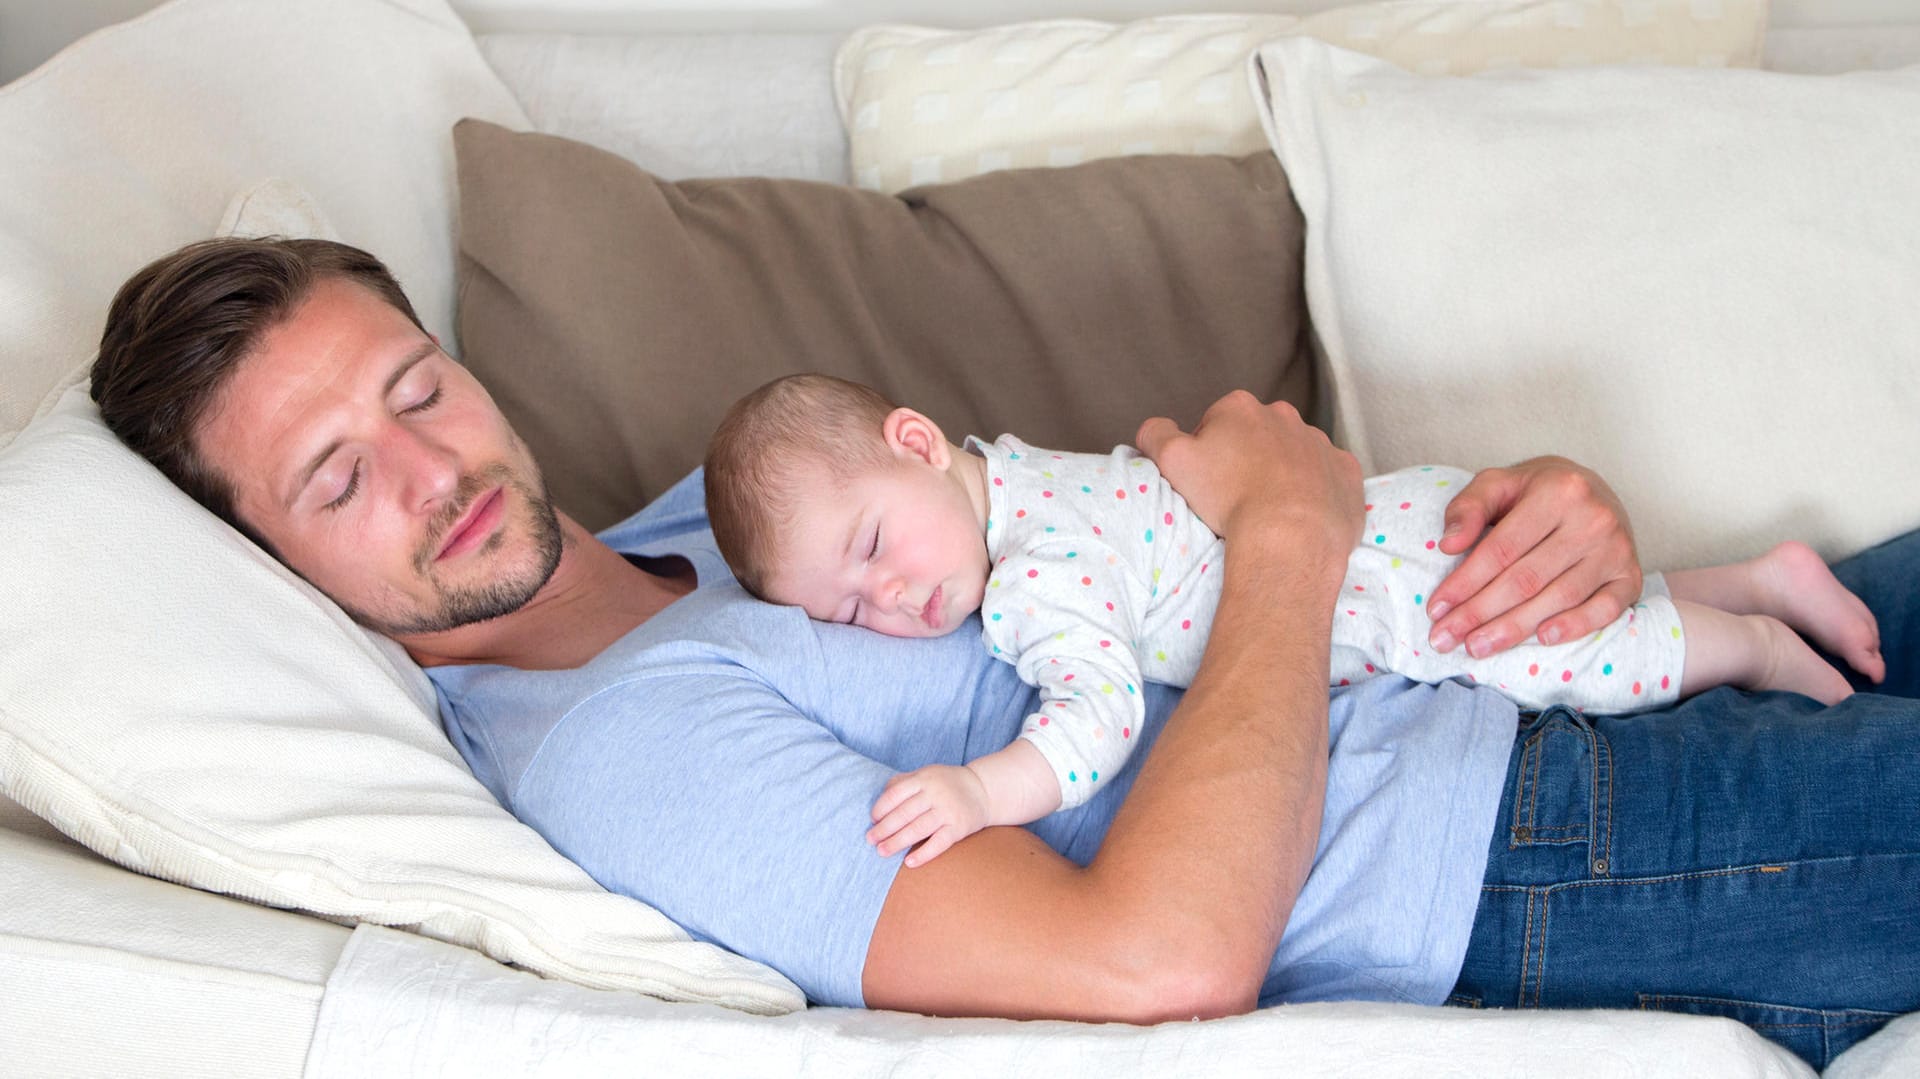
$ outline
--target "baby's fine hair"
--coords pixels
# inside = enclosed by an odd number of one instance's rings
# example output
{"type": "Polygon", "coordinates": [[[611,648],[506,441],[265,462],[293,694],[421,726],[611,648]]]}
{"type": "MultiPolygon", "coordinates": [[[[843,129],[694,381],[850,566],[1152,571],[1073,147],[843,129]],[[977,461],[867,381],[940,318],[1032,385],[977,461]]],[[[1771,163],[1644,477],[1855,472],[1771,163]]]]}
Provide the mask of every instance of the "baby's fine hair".
{"type": "Polygon", "coordinates": [[[737,401],[724,416],[710,441],[704,464],[704,488],[710,523],[718,548],[743,587],[762,598],[780,554],[783,528],[792,522],[799,485],[824,480],[837,486],[891,462],[883,434],[883,423],[896,406],[875,390],[860,384],[822,374],[797,374],[773,380],[737,401]]]}

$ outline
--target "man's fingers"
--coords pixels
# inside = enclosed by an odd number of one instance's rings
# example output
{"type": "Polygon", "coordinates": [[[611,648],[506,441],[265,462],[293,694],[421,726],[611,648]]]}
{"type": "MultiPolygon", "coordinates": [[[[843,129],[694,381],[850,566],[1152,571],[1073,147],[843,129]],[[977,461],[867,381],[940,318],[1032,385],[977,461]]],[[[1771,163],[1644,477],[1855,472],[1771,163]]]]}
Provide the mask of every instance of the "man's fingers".
{"type": "MultiPolygon", "coordinates": [[[[1470,654],[1480,658],[1505,649],[1530,635],[1541,621],[1584,602],[1604,582],[1596,568],[1587,562],[1576,540],[1562,532],[1554,532],[1516,558],[1480,590],[1436,622],[1429,641],[1441,652],[1441,637],[1467,645],[1470,654]]],[[[1480,546],[1485,549],[1499,537],[1498,528],[1480,546]]]]}
{"type": "MultiPolygon", "coordinates": [[[[1533,596],[1547,583],[1536,564],[1516,574],[1511,571],[1524,558],[1539,559],[1542,544],[1552,533],[1551,522],[1516,513],[1503,519],[1477,543],[1475,548],[1434,590],[1428,601],[1428,614],[1435,624],[1428,639],[1435,649],[1444,653],[1482,623],[1533,596]]],[[[1571,553],[1555,565],[1567,565],[1578,553],[1571,553]]]]}
{"type": "MultiPolygon", "coordinates": [[[[1488,469],[1480,472],[1451,500],[1445,510],[1443,535],[1440,542],[1442,552],[1451,555],[1459,554],[1478,541],[1489,522],[1499,520],[1517,500],[1522,481],[1513,473],[1502,469],[1488,469]]],[[[1465,595],[1451,598],[1449,602],[1456,602],[1465,595]]]]}
{"type": "Polygon", "coordinates": [[[1629,582],[1616,580],[1605,586],[1573,610],[1547,619],[1540,624],[1539,633],[1543,643],[1573,642],[1610,624],[1637,598],[1629,582]]]}
{"type": "Polygon", "coordinates": [[[1136,434],[1134,444],[1147,456],[1157,461],[1167,444],[1184,433],[1171,419],[1164,417],[1153,417],[1143,421],[1136,434]]]}
{"type": "Polygon", "coordinates": [[[1479,539],[1490,517],[1484,503],[1478,498],[1471,499],[1461,496],[1451,501],[1446,509],[1443,534],[1440,540],[1440,550],[1447,555],[1457,555],[1466,550],[1479,539]]]}
{"type": "MultiPolygon", "coordinates": [[[[1515,603],[1508,610],[1492,612],[1480,627],[1467,632],[1463,642],[1470,655],[1480,659],[1495,654],[1529,639],[1547,622],[1563,612],[1571,611],[1595,595],[1599,581],[1591,579],[1590,571],[1583,565],[1574,568],[1538,590],[1533,596],[1515,603]]],[[[1587,631],[1582,629],[1572,635],[1541,641],[1546,644],[1555,644],[1574,640],[1587,631]]]]}

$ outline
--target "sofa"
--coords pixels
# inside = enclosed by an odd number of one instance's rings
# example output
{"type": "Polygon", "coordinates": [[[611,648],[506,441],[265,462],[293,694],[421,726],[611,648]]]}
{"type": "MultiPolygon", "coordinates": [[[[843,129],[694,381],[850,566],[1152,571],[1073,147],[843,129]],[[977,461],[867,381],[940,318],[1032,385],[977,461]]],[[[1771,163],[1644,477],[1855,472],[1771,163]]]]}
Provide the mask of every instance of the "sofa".
{"type": "MultiPolygon", "coordinates": [[[[1920,144],[1920,21],[1894,1],[1847,21],[1771,27],[1763,0],[1520,0],[1258,5],[1260,13],[945,28],[886,26],[683,33],[474,30],[444,0],[177,0],[80,41],[0,91],[10,194],[0,213],[0,860],[0,1073],[27,1075],[710,1074],[1511,1074],[1805,1076],[1804,1062],[1729,1018],[1648,1010],[1549,1012],[1324,1001],[1160,1027],[951,1018],[814,1006],[780,973],[687,932],[649,904],[607,892],[498,806],[447,743],[421,670],[116,446],[83,385],[107,301],[132,270],[182,243],[217,234],[333,236],[374,250],[393,266],[428,328],[475,369],[538,453],[562,508],[601,528],[683,476],[730,396],[787,369],[835,369],[921,401],[952,430],[1025,429],[1033,402],[1084,383],[1059,437],[1089,449],[1114,442],[1148,411],[1185,419],[1235,385],[1295,401],[1376,472],[1429,458],[1477,467],[1557,451],[1596,466],[1628,501],[1647,562],[1674,568],[1747,555],[1794,536],[1837,558],[1920,525],[1920,496],[1893,464],[1919,453],[1920,219],[1905,191],[1920,144]],[[994,63],[1026,65],[1027,99],[965,96],[994,63]]],[[[1839,1057],[1829,1076],[1920,1073],[1920,1019],[1902,1018],[1839,1057]]]]}

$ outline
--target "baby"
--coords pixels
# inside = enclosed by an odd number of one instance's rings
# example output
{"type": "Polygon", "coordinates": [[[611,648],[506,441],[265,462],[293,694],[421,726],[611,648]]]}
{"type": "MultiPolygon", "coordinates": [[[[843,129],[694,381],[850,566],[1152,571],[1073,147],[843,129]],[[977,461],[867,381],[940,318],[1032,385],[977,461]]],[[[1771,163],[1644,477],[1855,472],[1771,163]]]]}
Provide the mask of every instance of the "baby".
{"type": "MultiPolygon", "coordinates": [[[[874,806],[868,839],[884,856],[915,845],[905,864],[922,865],[980,827],[1027,823],[1093,796],[1128,757],[1143,714],[1142,680],[1185,686],[1197,670],[1218,597],[1222,545],[1143,455],[1125,445],[1106,455],[1054,453],[1008,437],[953,447],[933,421],[862,386],[818,374],[772,381],[735,404],[718,428],[706,458],[706,501],[718,546],[744,587],[767,601],[802,607],[809,616],[905,637],[945,635],[979,611],[985,645],[1040,691],[1041,702],[1013,744],[961,766],[933,765],[894,777],[874,806]]],[[[1388,670],[1426,683],[1458,678],[1492,685],[1528,709],[1563,704],[1602,714],[1655,709],[1714,686],[1793,690],[1830,704],[1851,692],[1848,681],[1794,632],[1802,631],[1876,682],[1885,676],[1873,616],[1807,546],[1789,542],[1750,562],[1647,577],[1642,598],[1613,623],[1580,641],[1551,646],[1530,642],[1484,659],[1430,649],[1425,598],[1461,559],[1438,550],[1445,506],[1471,474],[1433,465],[1366,480],[1366,525],[1334,610],[1331,684],[1340,687],[1388,670]]]]}

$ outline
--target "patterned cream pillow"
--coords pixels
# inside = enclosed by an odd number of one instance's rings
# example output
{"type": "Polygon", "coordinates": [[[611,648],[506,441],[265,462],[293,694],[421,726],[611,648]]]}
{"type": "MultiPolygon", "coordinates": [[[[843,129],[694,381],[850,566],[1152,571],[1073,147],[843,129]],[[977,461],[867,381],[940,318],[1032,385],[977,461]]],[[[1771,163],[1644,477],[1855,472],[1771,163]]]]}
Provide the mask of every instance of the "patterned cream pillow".
{"type": "Polygon", "coordinates": [[[1465,74],[1490,68],[1645,64],[1757,66],[1766,24],[1767,0],[1388,0],[1342,7],[1312,15],[1204,15],[1151,18],[1123,24],[1074,20],[1038,21],[965,32],[883,25],[855,31],[837,53],[834,76],[839,105],[849,135],[852,175],[859,186],[886,192],[1008,168],[1069,165],[1091,159],[1146,153],[1248,154],[1265,146],[1246,71],[1246,57],[1263,41],[1292,36],[1314,37],[1428,74],[1465,74]]]}

